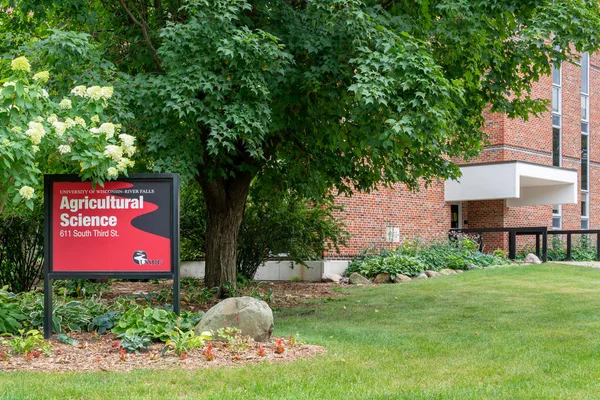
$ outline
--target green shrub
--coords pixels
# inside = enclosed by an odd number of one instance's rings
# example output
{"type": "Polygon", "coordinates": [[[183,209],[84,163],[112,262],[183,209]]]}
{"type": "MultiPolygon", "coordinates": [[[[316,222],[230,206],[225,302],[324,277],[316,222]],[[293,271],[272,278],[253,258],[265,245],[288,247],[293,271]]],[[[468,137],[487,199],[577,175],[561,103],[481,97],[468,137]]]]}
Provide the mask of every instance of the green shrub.
{"type": "Polygon", "coordinates": [[[180,317],[173,312],[158,308],[146,308],[132,307],[125,311],[113,328],[112,332],[120,336],[127,334],[130,336],[147,336],[155,340],[166,342],[170,336],[170,331],[177,327],[183,330],[193,329],[201,317],[202,313],[194,313],[182,312],[180,317]]]}
{"type": "Polygon", "coordinates": [[[20,215],[0,216],[0,287],[8,286],[12,292],[19,293],[30,290],[39,279],[43,266],[43,216],[41,211],[42,207],[37,206],[35,211],[27,211],[20,215]]]}
{"type": "Polygon", "coordinates": [[[411,276],[417,275],[425,270],[431,270],[438,271],[445,268],[456,269],[466,269],[470,263],[482,267],[509,264],[504,251],[493,254],[484,254],[478,251],[478,244],[470,238],[463,238],[460,240],[448,241],[444,243],[435,242],[428,246],[422,245],[417,242],[406,242],[395,250],[390,252],[385,250],[378,254],[374,254],[369,250],[364,252],[350,263],[345,275],[357,272],[366,277],[371,278],[380,273],[389,273],[392,279],[399,274],[403,274],[411,276]]]}
{"type": "Polygon", "coordinates": [[[101,296],[109,291],[110,287],[110,283],[98,283],[85,279],[71,279],[67,280],[53,280],[53,292],[57,295],[80,299],[95,295],[101,296]]]}
{"type": "Polygon", "coordinates": [[[26,332],[21,328],[16,335],[11,335],[11,339],[3,340],[2,343],[8,346],[11,354],[26,354],[34,350],[46,352],[50,349],[50,343],[45,341],[39,330],[35,329],[26,332]]]}
{"type": "Polygon", "coordinates": [[[197,348],[203,347],[206,341],[212,340],[210,332],[204,332],[200,335],[196,335],[193,330],[186,330],[184,331],[176,327],[169,332],[169,337],[162,351],[163,355],[169,352],[173,352],[180,356],[184,353],[187,353],[197,348]]]}
{"type": "Polygon", "coordinates": [[[364,260],[356,261],[352,262],[344,274],[348,275],[355,271],[368,278],[372,278],[381,273],[388,273],[393,280],[398,274],[411,275],[417,275],[425,270],[425,264],[416,257],[400,253],[395,252],[387,253],[380,255],[376,255],[364,260]]]}
{"type": "MultiPolygon", "coordinates": [[[[53,311],[52,324],[54,333],[60,333],[74,331],[93,331],[96,327],[93,323],[94,318],[108,312],[109,308],[105,301],[93,298],[84,301],[70,300],[68,297],[53,299],[53,311]]],[[[43,294],[31,292],[27,292],[19,295],[20,303],[20,309],[27,317],[26,323],[30,326],[36,328],[43,326],[44,305],[43,294]]]]}
{"type": "Polygon", "coordinates": [[[18,298],[14,294],[7,291],[7,285],[0,290],[0,334],[6,333],[13,334],[17,333],[22,327],[21,321],[25,320],[26,316],[21,311],[18,298]]]}
{"type": "MultiPolygon", "coordinates": [[[[596,261],[597,257],[597,250],[593,239],[596,236],[584,235],[574,235],[573,238],[571,252],[571,261],[596,261]]],[[[548,261],[565,261],[567,257],[566,242],[566,236],[562,235],[551,235],[550,241],[547,252],[547,257],[548,261]]],[[[519,252],[516,258],[519,260],[523,260],[527,254],[531,253],[535,254],[535,249],[527,248],[519,252]]]]}
{"type": "Polygon", "coordinates": [[[299,264],[309,261],[322,258],[323,252],[333,250],[339,251],[339,246],[344,245],[348,234],[339,218],[335,214],[342,209],[329,199],[314,201],[286,191],[275,192],[270,188],[263,188],[256,182],[252,187],[238,237],[237,262],[237,274],[252,280],[261,264],[274,255],[285,254],[287,258],[299,264]]]}
{"type": "Polygon", "coordinates": [[[129,353],[138,353],[142,350],[146,350],[152,343],[152,339],[150,336],[143,334],[125,333],[120,336],[120,345],[129,353]]]}

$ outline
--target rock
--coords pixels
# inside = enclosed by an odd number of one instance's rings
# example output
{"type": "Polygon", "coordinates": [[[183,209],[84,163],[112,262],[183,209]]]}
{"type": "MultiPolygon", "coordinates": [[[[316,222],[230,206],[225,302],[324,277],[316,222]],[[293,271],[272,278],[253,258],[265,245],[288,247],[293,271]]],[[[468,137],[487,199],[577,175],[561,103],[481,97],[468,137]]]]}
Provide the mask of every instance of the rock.
{"type": "Polygon", "coordinates": [[[429,277],[424,273],[420,273],[420,274],[413,278],[414,279],[426,279],[429,277]]]}
{"type": "Polygon", "coordinates": [[[403,274],[400,274],[396,276],[393,281],[395,283],[399,283],[410,282],[411,280],[412,279],[408,276],[403,274]]]}
{"type": "Polygon", "coordinates": [[[455,273],[459,274],[464,273],[464,271],[460,269],[456,270],[455,269],[455,273]]]}
{"type": "Polygon", "coordinates": [[[440,273],[437,272],[432,270],[426,270],[425,273],[427,276],[428,277],[432,278],[435,277],[440,276],[440,273]]]}
{"type": "Polygon", "coordinates": [[[534,264],[540,264],[542,263],[540,259],[534,254],[532,253],[528,253],[525,259],[525,263],[534,264]]]}
{"type": "Polygon", "coordinates": [[[458,272],[452,269],[443,269],[438,272],[442,275],[448,275],[455,274],[458,272]]]}
{"type": "Polygon", "coordinates": [[[328,273],[324,273],[322,276],[321,281],[324,282],[331,282],[338,283],[342,280],[342,276],[338,275],[339,274],[328,273]]]}
{"type": "Polygon", "coordinates": [[[388,283],[392,280],[391,279],[390,274],[386,273],[383,273],[379,274],[374,278],[373,283],[377,284],[388,283]]]}
{"type": "Polygon", "coordinates": [[[355,272],[351,274],[349,278],[349,282],[353,284],[359,284],[368,285],[372,283],[370,280],[355,272]]]}
{"type": "Polygon", "coordinates": [[[274,327],[272,310],[266,302],[250,297],[245,296],[225,299],[210,309],[203,317],[193,330],[198,335],[205,331],[216,330],[226,327],[234,327],[240,329],[242,335],[251,336],[255,341],[262,342],[266,342],[270,340],[274,327]]]}
{"type": "Polygon", "coordinates": [[[477,270],[482,268],[473,264],[468,264],[467,266],[467,270],[477,270]]]}
{"type": "Polygon", "coordinates": [[[342,277],[342,278],[340,282],[340,283],[345,284],[350,284],[349,279],[348,277],[342,277]]]}

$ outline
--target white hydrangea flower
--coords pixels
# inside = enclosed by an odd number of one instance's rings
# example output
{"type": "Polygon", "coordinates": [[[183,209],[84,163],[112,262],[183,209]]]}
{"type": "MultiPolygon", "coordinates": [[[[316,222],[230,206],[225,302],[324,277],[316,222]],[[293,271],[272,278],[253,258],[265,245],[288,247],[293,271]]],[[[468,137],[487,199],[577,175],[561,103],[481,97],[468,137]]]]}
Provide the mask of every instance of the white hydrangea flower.
{"type": "Polygon", "coordinates": [[[29,129],[25,132],[30,138],[31,142],[35,145],[39,144],[40,143],[42,138],[45,134],[46,133],[44,128],[42,124],[38,122],[32,121],[28,124],[29,129]]]}
{"type": "Polygon", "coordinates": [[[113,137],[115,132],[115,126],[111,123],[104,123],[99,127],[99,131],[105,134],[107,139],[109,139],[113,137]]]}
{"type": "Polygon", "coordinates": [[[35,191],[32,187],[28,186],[24,186],[19,190],[19,194],[25,199],[28,200],[32,198],[35,191]]]}
{"type": "Polygon", "coordinates": [[[51,114],[47,119],[46,121],[51,124],[58,121],[58,118],[56,114],[51,114]]]}
{"type": "Polygon", "coordinates": [[[68,129],[76,125],[74,120],[70,118],[66,118],[64,123],[65,123],[67,129],[68,129]]]}
{"type": "Polygon", "coordinates": [[[123,152],[129,157],[133,156],[136,152],[137,150],[136,146],[127,146],[123,145],[122,148],[123,152]]]}
{"type": "Polygon", "coordinates": [[[119,146],[113,145],[107,145],[103,154],[108,157],[113,159],[114,161],[119,162],[121,159],[123,154],[122,150],[119,146]]]}
{"type": "Polygon", "coordinates": [[[72,103],[70,99],[66,99],[65,97],[60,103],[60,107],[63,109],[71,109],[72,107],[72,103]]]}
{"type": "Polygon", "coordinates": [[[108,176],[111,177],[117,177],[119,173],[117,169],[118,168],[113,167],[109,167],[107,171],[108,176]]]}
{"type": "Polygon", "coordinates": [[[80,85],[81,86],[77,86],[71,90],[71,93],[79,97],[85,97],[87,89],[86,86],[80,85]]]}
{"type": "Polygon", "coordinates": [[[15,71],[21,71],[30,72],[30,64],[26,57],[19,57],[12,60],[11,65],[11,69],[15,71]]]}
{"type": "Polygon", "coordinates": [[[34,145],[32,147],[32,151],[34,154],[38,152],[40,150],[39,147],[40,146],[34,145]]]}
{"type": "Polygon", "coordinates": [[[102,87],[101,90],[101,97],[105,99],[106,100],[110,99],[113,95],[114,94],[114,90],[113,87],[102,87]]]}
{"type": "Polygon", "coordinates": [[[98,134],[100,133],[100,129],[95,127],[91,128],[88,130],[93,134],[98,134]]]}
{"type": "Polygon", "coordinates": [[[7,81],[9,82],[6,82],[2,85],[5,87],[11,86],[15,87],[16,85],[16,83],[11,81],[7,81]]]}
{"type": "Polygon", "coordinates": [[[121,171],[122,171],[129,167],[132,167],[136,164],[131,160],[127,158],[123,157],[117,162],[117,169],[121,171]]]}
{"type": "Polygon", "coordinates": [[[11,132],[15,133],[17,134],[22,133],[22,128],[19,126],[13,126],[15,127],[11,128],[11,132]]]}
{"type": "Polygon", "coordinates": [[[62,145],[58,146],[58,152],[61,154],[66,154],[71,152],[71,146],[70,146],[67,144],[60,144],[62,145]]]}
{"type": "Polygon", "coordinates": [[[135,139],[136,138],[132,136],[127,134],[121,134],[118,136],[121,140],[124,146],[130,147],[134,145],[135,139]]]}
{"type": "Polygon", "coordinates": [[[86,123],[84,119],[78,116],[74,118],[74,123],[83,127],[86,127],[86,123]]]}
{"type": "Polygon", "coordinates": [[[85,96],[93,100],[98,100],[102,98],[103,98],[103,94],[102,89],[100,86],[94,86],[87,88],[85,96]]]}
{"type": "Polygon", "coordinates": [[[42,96],[45,98],[48,98],[49,96],[49,95],[46,89],[42,89],[41,92],[42,92],[42,96]]]}
{"type": "Polygon", "coordinates": [[[47,71],[42,71],[37,73],[33,76],[33,80],[39,80],[42,84],[47,82],[49,79],[49,72],[47,71]]]}
{"type": "Polygon", "coordinates": [[[65,132],[67,128],[66,124],[64,122],[54,121],[52,124],[55,129],[57,136],[61,137],[65,132]]]}
{"type": "Polygon", "coordinates": [[[91,122],[98,123],[100,122],[100,118],[99,115],[95,114],[97,115],[95,115],[90,118],[91,122]]]}

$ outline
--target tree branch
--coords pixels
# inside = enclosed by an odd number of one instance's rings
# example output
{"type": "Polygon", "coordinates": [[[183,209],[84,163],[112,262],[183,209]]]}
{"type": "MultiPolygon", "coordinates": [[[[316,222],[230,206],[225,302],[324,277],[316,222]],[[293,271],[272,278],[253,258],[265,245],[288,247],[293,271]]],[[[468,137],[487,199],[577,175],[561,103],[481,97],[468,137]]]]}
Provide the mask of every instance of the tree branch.
{"type": "Polygon", "coordinates": [[[141,28],[144,38],[147,44],[151,51],[152,58],[159,69],[161,68],[161,61],[157,54],[157,52],[152,43],[149,36],[148,30],[148,26],[144,19],[138,20],[132,13],[127,6],[124,0],[119,0],[121,5],[128,15],[131,20],[137,25],[141,28]]]}

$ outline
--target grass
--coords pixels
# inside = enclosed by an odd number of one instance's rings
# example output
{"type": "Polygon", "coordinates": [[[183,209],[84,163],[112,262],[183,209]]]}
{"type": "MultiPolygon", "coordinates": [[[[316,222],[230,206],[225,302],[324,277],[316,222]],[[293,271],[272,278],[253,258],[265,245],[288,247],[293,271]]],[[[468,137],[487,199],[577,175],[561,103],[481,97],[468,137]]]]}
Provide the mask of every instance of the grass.
{"type": "Polygon", "coordinates": [[[80,398],[85,399],[248,399],[480,399],[485,398],[522,399],[593,399],[600,393],[600,269],[548,264],[544,265],[489,269],[404,284],[351,288],[346,298],[309,302],[305,308],[276,312],[276,335],[287,336],[291,333],[303,340],[324,346],[329,350],[326,354],[312,359],[277,365],[262,364],[240,368],[226,368],[191,371],[137,371],[129,373],[0,373],[0,399],[80,398]]]}

